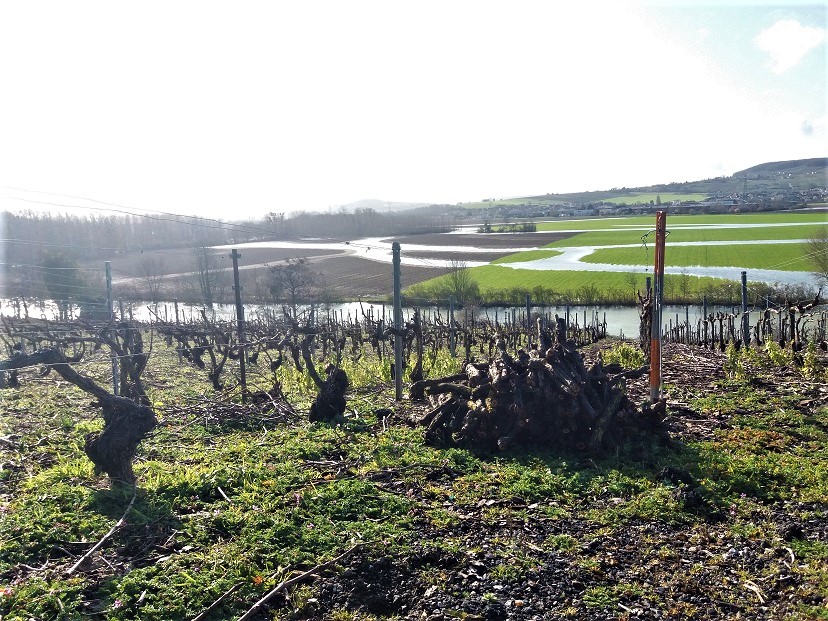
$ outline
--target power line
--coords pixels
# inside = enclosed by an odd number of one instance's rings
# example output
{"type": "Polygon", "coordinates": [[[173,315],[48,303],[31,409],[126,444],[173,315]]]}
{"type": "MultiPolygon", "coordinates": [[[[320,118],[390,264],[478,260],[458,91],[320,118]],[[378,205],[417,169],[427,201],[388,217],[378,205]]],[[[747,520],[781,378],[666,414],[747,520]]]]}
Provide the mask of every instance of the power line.
{"type": "Polygon", "coordinates": [[[92,247],[98,250],[120,251],[116,248],[95,246],[91,243],[86,245],[72,244],[52,242],[47,242],[35,240],[29,240],[13,238],[0,238],[0,242],[7,243],[17,243],[31,245],[51,246],[65,248],[79,248],[88,249],[92,247]]]}
{"type": "Polygon", "coordinates": [[[217,219],[198,216],[193,216],[162,211],[137,208],[130,208],[93,199],[81,198],[87,200],[105,205],[114,205],[110,207],[95,207],[47,201],[42,201],[5,195],[0,195],[0,198],[4,198],[24,202],[59,207],[97,211],[114,212],[132,216],[146,218],[151,220],[172,222],[205,228],[233,231],[244,229],[260,233],[264,232],[272,233],[272,231],[258,227],[243,224],[227,223],[217,219]],[[167,218],[139,213],[131,210],[136,209],[173,217],[167,218]],[[217,223],[218,226],[196,222],[183,222],[178,218],[217,223]]]}

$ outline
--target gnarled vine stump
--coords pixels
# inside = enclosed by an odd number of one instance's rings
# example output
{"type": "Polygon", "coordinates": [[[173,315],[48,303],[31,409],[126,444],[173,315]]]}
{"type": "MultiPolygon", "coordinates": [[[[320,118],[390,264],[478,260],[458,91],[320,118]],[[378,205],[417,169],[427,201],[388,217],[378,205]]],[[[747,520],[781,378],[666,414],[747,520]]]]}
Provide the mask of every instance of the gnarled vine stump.
{"type": "Polygon", "coordinates": [[[319,391],[309,411],[309,421],[331,421],[344,414],[347,404],[345,395],[349,387],[349,380],[347,374],[338,365],[330,364],[325,368],[326,378],[322,379],[316,370],[311,350],[311,346],[314,334],[309,332],[303,340],[301,348],[304,362],[308,373],[316,385],[319,391]]]}
{"type": "Polygon", "coordinates": [[[134,485],[136,478],[132,468],[132,461],[140,441],[156,426],[157,420],[150,406],[122,397],[113,395],[89,378],[80,374],[71,367],[69,359],[58,348],[45,348],[31,354],[20,353],[0,363],[0,371],[43,364],[47,365],[64,379],[97,398],[104,420],[104,428],[99,432],[92,432],[86,435],[84,451],[99,471],[106,472],[112,480],[134,485]]]}

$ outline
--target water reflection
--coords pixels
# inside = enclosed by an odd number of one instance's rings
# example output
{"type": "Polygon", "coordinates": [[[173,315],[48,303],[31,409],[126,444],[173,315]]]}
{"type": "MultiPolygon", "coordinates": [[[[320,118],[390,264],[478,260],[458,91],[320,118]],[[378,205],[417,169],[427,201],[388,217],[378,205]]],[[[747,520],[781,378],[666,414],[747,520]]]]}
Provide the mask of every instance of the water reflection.
{"type": "MultiPolygon", "coordinates": [[[[532,306],[532,314],[540,313],[552,318],[557,315],[581,326],[606,322],[608,335],[636,338],[639,331],[639,315],[636,307],[600,305],[573,306],[532,306]]],[[[313,310],[320,321],[330,317],[343,321],[363,321],[366,317],[391,323],[393,319],[393,308],[391,304],[350,302],[314,305],[313,310]]],[[[171,302],[152,303],[148,302],[124,302],[124,318],[147,322],[158,320],[176,322],[176,305],[171,302]]],[[[455,309],[455,320],[461,323],[471,320],[469,313],[475,313],[476,319],[503,322],[525,322],[525,307],[477,307],[473,309],[455,309]]],[[[178,303],[178,321],[183,322],[200,322],[202,312],[206,312],[208,317],[221,321],[232,321],[236,317],[234,304],[215,304],[211,310],[201,305],[178,303]]],[[[665,328],[688,321],[694,328],[704,312],[701,306],[665,305],[663,313],[663,324],[665,328]]],[[[283,316],[282,305],[245,304],[245,318],[249,321],[279,319],[283,316]]],[[[29,317],[55,320],[58,316],[57,306],[50,301],[38,301],[27,304],[29,317]]],[[[449,313],[448,306],[419,306],[426,321],[440,320],[446,323],[449,313]]],[[[9,299],[0,299],[0,315],[15,316],[23,310],[9,299]]],[[[708,306],[708,312],[738,313],[737,307],[708,306]]],[[[413,317],[414,307],[404,307],[403,316],[406,321],[413,317]]],[[[311,306],[299,306],[299,313],[309,313],[311,306]]],[[[758,320],[760,311],[751,313],[751,322],[758,320]]],[[[72,318],[77,319],[79,311],[75,307],[72,318]]],[[[116,318],[120,319],[120,312],[116,307],[116,318]]]]}

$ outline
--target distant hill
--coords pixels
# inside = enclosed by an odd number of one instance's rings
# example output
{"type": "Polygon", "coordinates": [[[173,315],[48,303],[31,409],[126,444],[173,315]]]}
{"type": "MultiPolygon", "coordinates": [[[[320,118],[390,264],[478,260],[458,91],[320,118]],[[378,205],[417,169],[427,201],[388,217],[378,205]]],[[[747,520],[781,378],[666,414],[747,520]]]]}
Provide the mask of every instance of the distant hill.
{"type": "MultiPolygon", "coordinates": [[[[488,200],[461,204],[465,208],[489,208],[507,205],[531,205],[546,206],[567,203],[577,205],[604,202],[635,204],[644,196],[661,196],[666,200],[703,200],[689,195],[702,195],[706,196],[743,194],[747,182],[748,194],[800,191],[828,187],[828,157],[804,159],[763,163],[737,172],[731,175],[695,181],[675,182],[632,188],[627,187],[569,193],[549,194],[488,200]]],[[[367,199],[339,206],[350,212],[360,209],[372,209],[380,213],[396,212],[416,209],[422,212],[444,213],[451,210],[456,206],[419,203],[389,202],[373,199],[367,199]]]]}
{"type": "Polygon", "coordinates": [[[808,174],[825,173],[826,168],[828,168],[828,158],[812,158],[808,159],[793,160],[765,163],[734,173],[733,177],[743,178],[745,176],[757,178],[768,175],[787,174],[808,174]]]}
{"type": "Polygon", "coordinates": [[[726,176],[696,181],[676,182],[633,188],[617,188],[609,190],[562,194],[552,194],[526,197],[522,199],[510,199],[511,204],[521,200],[536,202],[568,202],[580,204],[649,193],[706,194],[710,195],[740,193],[744,191],[746,179],[748,193],[784,191],[801,191],[828,186],[828,158],[811,158],[805,159],[763,163],[726,176]]]}

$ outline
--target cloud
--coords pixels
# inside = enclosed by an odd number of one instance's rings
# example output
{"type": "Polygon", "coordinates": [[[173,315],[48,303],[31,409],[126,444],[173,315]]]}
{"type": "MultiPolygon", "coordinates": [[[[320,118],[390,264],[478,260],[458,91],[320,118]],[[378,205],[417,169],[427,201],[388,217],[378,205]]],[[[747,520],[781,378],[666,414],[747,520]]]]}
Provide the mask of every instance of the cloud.
{"type": "Polygon", "coordinates": [[[764,30],[755,37],[754,42],[758,48],[767,53],[770,57],[768,65],[773,73],[780,74],[799,64],[806,54],[823,43],[826,38],[826,29],[816,27],[804,26],[795,20],[789,19],[776,21],[771,27],[764,30]]]}

